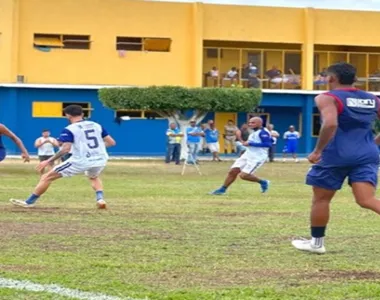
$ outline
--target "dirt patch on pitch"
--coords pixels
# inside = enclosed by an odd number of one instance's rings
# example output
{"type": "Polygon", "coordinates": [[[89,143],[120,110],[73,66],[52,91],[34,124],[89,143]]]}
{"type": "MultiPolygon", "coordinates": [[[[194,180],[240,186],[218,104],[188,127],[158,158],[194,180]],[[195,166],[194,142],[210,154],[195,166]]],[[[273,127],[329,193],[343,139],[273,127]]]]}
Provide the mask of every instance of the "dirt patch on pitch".
{"type": "Polygon", "coordinates": [[[131,229],[124,229],[120,228],[116,229],[103,228],[100,226],[95,228],[85,227],[77,223],[36,223],[6,222],[2,222],[0,229],[0,235],[3,241],[6,240],[32,238],[36,236],[47,236],[47,241],[51,235],[67,237],[68,236],[73,236],[83,238],[90,238],[97,237],[99,242],[104,241],[118,241],[121,239],[146,239],[144,240],[155,239],[165,240],[173,238],[169,232],[156,230],[158,231],[131,229]]]}
{"type": "Polygon", "coordinates": [[[297,212],[270,212],[260,211],[257,211],[253,212],[220,212],[215,214],[216,216],[223,217],[240,217],[259,216],[302,216],[302,214],[297,212]]]}
{"type": "Polygon", "coordinates": [[[380,280],[380,272],[367,271],[345,270],[320,270],[320,271],[297,276],[300,279],[317,281],[321,282],[354,280],[365,280],[372,281],[370,280],[376,281],[380,280]]]}

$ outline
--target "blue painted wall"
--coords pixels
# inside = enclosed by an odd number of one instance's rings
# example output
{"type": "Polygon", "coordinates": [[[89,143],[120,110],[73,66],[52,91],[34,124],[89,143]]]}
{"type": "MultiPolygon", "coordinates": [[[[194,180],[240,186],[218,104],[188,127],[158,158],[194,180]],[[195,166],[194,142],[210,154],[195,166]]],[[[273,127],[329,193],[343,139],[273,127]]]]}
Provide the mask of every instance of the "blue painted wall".
{"type": "MultiPolygon", "coordinates": [[[[16,133],[24,142],[28,150],[32,153],[37,153],[33,146],[35,140],[43,129],[47,128],[51,130],[53,136],[57,137],[62,129],[68,124],[66,118],[32,118],[32,103],[36,101],[79,102],[90,102],[93,109],[90,119],[102,124],[112,135],[117,141],[116,147],[110,148],[110,155],[163,155],[166,147],[166,139],[165,134],[168,124],[167,120],[163,119],[150,120],[146,119],[133,119],[129,121],[124,121],[119,124],[115,123],[115,115],[114,111],[104,107],[98,99],[96,90],[80,89],[23,88],[10,88],[0,87],[0,121],[16,133]]],[[[270,114],[270,121],[282,135],[287,129],[289,125],[294,125],[303,134],[300,142],[299,153],[309,152],[314,145],[316,139],[311,137],[311,118],[313,111],[313,95],[293,94],[271,94],[264,94],[260,109],[270,114]],[[299,128],[301,112],[302,113],[301,124],[301,128],[299,128]]],[[[9,153],[18,153],[19,151],[11,141],[4,137],[4,141],[9,153]]],[[[239,125],[247,121],[247,113],[238,113],[238,120],[239,125]]],[[[280,153],[284,145],[283,140],[279,138],[277,150],[280,153]]],[[[208,113],[204,120],[214,119],[214,113],[208,113]]]]}

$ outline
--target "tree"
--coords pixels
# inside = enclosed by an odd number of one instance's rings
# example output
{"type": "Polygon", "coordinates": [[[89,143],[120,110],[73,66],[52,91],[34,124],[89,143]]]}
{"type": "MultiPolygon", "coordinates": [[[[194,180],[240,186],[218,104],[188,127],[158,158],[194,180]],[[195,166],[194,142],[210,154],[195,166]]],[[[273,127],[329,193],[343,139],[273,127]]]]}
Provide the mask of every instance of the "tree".
{"type": "MultiPolygon", "coordinates": [[[[171,122],[177,123],[183,133],[188,124],[190,119],[194,120],[198,123],[203,120],[207,112],[252,112],[260,103],[262,94],[260,89],[225,88],[188,88],[176,86],[150,86],[152,87],[140,88],[136,87],[128,88],[104,88],[99,90],[99,98],[105,106],[115,110],[124,109],[149,110],[154,111],[171,122]],[[193,112],[190,118],[186,117],[184,113],[190,110],[193,112]]],[[[182,157],[186,154],[186,148],[182,147],[183,150],[182,157]]],[[[186,137],[183,138],[183,146],[185,145],[186,137]]]]}

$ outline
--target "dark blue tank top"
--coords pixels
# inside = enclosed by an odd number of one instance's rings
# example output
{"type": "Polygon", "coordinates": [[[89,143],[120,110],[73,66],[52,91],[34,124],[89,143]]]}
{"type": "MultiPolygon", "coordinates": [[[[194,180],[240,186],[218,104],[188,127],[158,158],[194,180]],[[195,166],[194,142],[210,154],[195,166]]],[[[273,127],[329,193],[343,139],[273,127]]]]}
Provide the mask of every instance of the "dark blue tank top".
{"type": "Polygon", "coordinates": [[[325,94],[332,96],[336,100],[338,107],[338,127],[334,137],[325,148],[322,154],[322,158],[320,165],[329,167],[352,166],[367,164],[379,164],[379,152],[378,147],[375,143],[372,128],[374,121],[378,118],[377,114],[379,107],[379,99],[375,96],[369,93],[352,88],[350,89],[335,89],[325,94]]]}
{"type": "Polygon", "coordinates": [[[2,136],[0,133],[0,149],[4,149],[4,145],[2,140],[2,136]]]}

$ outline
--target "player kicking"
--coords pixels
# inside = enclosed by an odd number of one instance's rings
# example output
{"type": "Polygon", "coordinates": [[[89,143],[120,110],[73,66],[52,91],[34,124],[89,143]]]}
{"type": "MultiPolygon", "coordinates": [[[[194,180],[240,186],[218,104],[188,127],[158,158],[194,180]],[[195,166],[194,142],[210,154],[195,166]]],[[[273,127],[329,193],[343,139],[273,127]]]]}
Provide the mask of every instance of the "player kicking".
{"type": "Polygon", "coordinates": [[[268,150],[272,145],[272,140],[270,134],[266,129],[262,127],[263,123],[262,119],[258,117],[250,118],[248,125],[253,131],[248,138],[249,139],[241,144],[247,148],[247,149],[242,156],[238,158],[232,166],[224,182],[223,186],[211,193],[213,195],[224,195],[229,187],[236,179],[239,174],[240,174],[241,179],[253,182],[259,183],[261,187],[261,191],[264,193],[269,189],[269,181],[261,179],[254,175],[254,172],[258,170],[266,161],[268,157],[268,150]]]}
{"type": "Polygon", "coordinates": [[[30,160],[29,154],[20,138],[18,137],[10,130],[4,125],[0,123],[0,162],[4,160],[6,157],[6,150],[2,140],[2,136],[6,136],[10,138],[17,145],[21,152],[21,155],[24,161],[25,162],[29,162],[30,160]]]}
{"type": "Polygon", "coordinates": [[[329,220],[329,209],[330,203],[335,194],[341,187],[346,177],[351,188],[356,201],[360,206],[380,214],[380,202],[375,197],[379,160],[379,152],[376,144],[380,144],[380,135],[374,140],[372,130],[372,124],[380,115],[379,100],[374,95],[357,89],[353,87],[356,77],[356,68],[348,63],[337,63],[329,67],[327,71],[327,79],[330,88],[330,92],[318,95],[314,100],[320,112],[322,123],[318,141],[313,152],[309,155],[308,159],[313,165],[306,177],[306,184],[311,185],[313,189],[313,196],[311,212],[311,240],[293,240],[292,245],[297,249],[319,254],[325,253],[324,238],[327,224],[329,220]]]}
{"type": "Polygon", "coordinates": [[[99,176],[105,167],[108,159],[106,147],[114,146],[115,142],[113,139],[101,125],[91,121],[83,120],[83,114],[82,107],[77,105],[70,105],[64,109],[64,113],[71,124],[64,129],[59,137],[59,141],[62,142],[62,147],[56,154],[47,160],[40,162],[36,169],[39,171],[43,169],[50,163],[60,158],[71,151],[72,154],[70,158],[55,167],[46,174],[42,176],[32,195],[25,201],[13,199],[9,200],[15,205],[28,208],[33,207],[40,196],[46,192],[52,182],[57,179],[63,177],[70,177],[84,172],[90,180],[92,186],[96,193],[97,204],[98,208],[106,208],[106,203],[103,198],[103,186],[99,176]]]}

